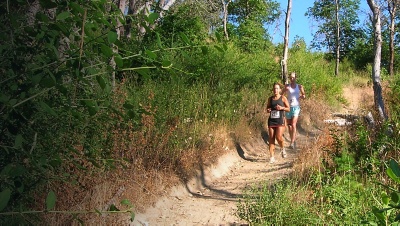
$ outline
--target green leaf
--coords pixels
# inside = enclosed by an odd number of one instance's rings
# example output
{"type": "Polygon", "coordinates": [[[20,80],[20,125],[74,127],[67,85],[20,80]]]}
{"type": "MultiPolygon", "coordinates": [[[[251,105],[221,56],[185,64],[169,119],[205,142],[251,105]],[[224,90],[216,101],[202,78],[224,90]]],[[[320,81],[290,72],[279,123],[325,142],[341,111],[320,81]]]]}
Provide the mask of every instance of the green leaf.
{"type": "Polygon", "coordinates": [[[41,86],[46,88],[50,88],[56,85],[56,83],[55,79],[51,76],[52,77],[46,77],[41,80],[40,83],[41,86]]]}
{"type": "Polygon", "coordinates": [[[49,210],[53,209],[55,206],[56,200],[56,196],[54,192],[55,191],[50,191],[47,196],[46,201],[46,209],[49,210]]]}
{"type": "Polygon", "coordinates": [[[221,39],[221,34],[218,32],[215,33],[218,43],[219,42],[221,42],[222,38],[221,39]]]}
{"type": "Polygon", "coordinates": [[[107,35],[108,41],[110,44],[115,43],[115,42],[117,39],[117,33],[113,31],[109,31],[107,35]]]}
{"type": "Polygon", "coordinates": [[[11,97],[5,94],[1,93],[0,96],[0,102],[4,103],[4,104],[9,102],[10,98],[11,97]]]}
{"type": "Polygon", "coordinates": [[[383,204],[387,206],[390,200],[389,196],[385,193],[383,193],[382,192],[381,197],[383,204]]]}
{"type": "Polygon", "coordinates": [[[27,170],[26,169],[25,167],[19,164],[15,165],[17,166],[12,167],[12,170],[8,173],[11,173],[8,175],[14,178],[19,177],[25,174],[27,170]]]}
{"type": "Polygon", "coordinates": [[[57,15],[56,19],[58,20],[62,20],[61,21],[66,19],[70,17],[70,12],[66,11],[64,12],[63,12],[57,15]]]}
{"type": "Polygon", "coordinates": [[[129,220],[134,221],[135,217],[135,213],[133,212],[131,212],[131,219],[129,220]]]}
{"type": "Polygon", "coordinates": [[[99,214],[99,215],[103,215],[102,214],[99,210],[95,208],[95,212],[99,214]]]}
{"type": "MultiPolygon", "coordinates": [[[[78,4],[73,2],[69,2],[70,7],[74,10],[81,14],[85,13],[84,12],[84,9],[78,4]]],[[[77,15],[76,13],[75,15],[77,15]]]]}
{"type": "Polygon", "coordinates": [[[129,103],[125,102],[123,105],[124,108],[129,110],[134,108],[134,105],[133,105],[129,103]]]}
{"type": "Polygon", "coordinates": [[[83,102],[83,103],[87,108],[89,112],[89,114],[90,116],[94,116],[100,109],[96,101],[92,100],[85,100],[81,102],[83,102]]]}
{"type": "Polygon", "coordinates": [[[155,21],[159,18],[159,14],[157,13],[150,13],[148,17],[147,23],[148,21],[150,24],[154,24],[155,21]]]}
{"type": "Polygon", "coordinates": [[[11,190],[8,188],[4,189],[0,194],[0,212],[4,210],[3,209],[7,207],[8,201],[10,201],[11,195],[11,190]]]}
{"type": "Polygon", "coordinates": [[[13,105],[17,104],[18,100],[16,99],[11,99],[10,101],[9,99],[9,105],[11,106],[15,106],[13,105]]]}
{"type": "Polygon", "coordinates": [[[104,90],[105,86],[106,88],[106,83],[104,78],[102,76],[98,75],[97,77],[96,75],[96,79],[101,88],[104,90]]]}
{"type": "Polygon", "coordinates": [[[208,53],[208,48],[205,46],[201,46],[202,53],[205,55],[209,54],[208,53]]]}
{"type": "Polygon", "coordinates": [[[163,49],[160,36],[158,32],[156,32],[156,36],[157,46],[161,49],[163,49]]]}
{"type": "Polygon", "coordinates": [[[15,149],[16,147],[17,149],[22,147],[23,139],[23,138],[21,134],[18,134],[15,138],[14,145],[15,149]]]}
{"type": "Polygon", "coordinates": [[[114,58],[115,61],[117,66],[121,68],[124,66],[123,60],[121,56],[118,54],[116,54],[114,58]]]}
{"type": "Polygon", "coordinates": [[[399,215],[398,213],[395,219],[393,220],[398,223],[397,224],[398,225],[400,224],[398,222],[400,221],[400,212],[399,215]]]}
{"type": "Polygon", "coordinates": [[[59,91],[63,94],[66,95],[68,92],[67,88],[65,86],[61,85],[57,85],[56,87],[58,90],[59,91]]]}
{"type": "Polygon", "coordinates": [[[222,47],[217,46],[214,46],[218,51],[223,52],[225,51],[221,48],[222,47]]]}
{"type": "Polygon", "coordinates": [[[135,70],[137,72],[145,78],[148,79],[151,77],[149,76],[150,70],[147,68],[139,68],[135,70]]]}
{"type": "Polygon", "coordinates": [[[183,42],[187,44],[187,45],[191,45],[191,43],[188,37],[182,32],[179,33],[179,34],[183,42]]]}
{"type": "Polygon", "coordinates": [[[379,219],[377,220],[384,221],[385,221],[385,217],[383,213],[381,212],[380,211],[377,207],[372,207],[373,214],[379,219]]]}
{"type": "Polygon", "coordinates": [[[387,175],[393,180],[398,183],[400,183],[400,178],[396,176],[396,175],[391,168],[388,168],[386,171],[387,175]]]}
{"type": "Polygon", "coordinates": [[[108,210],[111,211],[119,211],[119,209],[113,204],[111,204],[108,210]]]}
{"type": "Polygon", "coordinates": [[[172,62],[168,61],[169,60],[164,60],[162,63],[162,68],[167,69],[171,67],[172,67],[172,62]]]}
{"type": "Polygon", "coordinates": [[[41,108],[46,112],[51,115],[55,117],[57,117],[57,113],[48,105],[45,102],[41,101],[39,103],[41,108]]]}
{"type": "Polygon", "coordinates": [[[2,170],[0,174],[1,175],[5,176],[9,175],[11,171],[13,168],[13,164],[11,163],[7,165],[2,169],[2,170]]]}
{"type": "Polygon", "coordinates": [[[121,201],[121,204],[124,205],[129,206],[127,207],[133,208],[133,206],[130,201],[131,200],[125,199],[121,201]]]}
{"type": "Polygon", "coordinates": [[[394,174],[398,177],[400,177],[400,167],[399,165],[395,160],[391,159],[389,163],[389,168],[391,168],[394,174]]]}
{"type": "Polygon", "coordinates": [[[101,52],[107,57],[111,57],[113,54],[113,52],[111,48],[110,47],[103,44],[101,46],[101,52]]]}
{"type": "Polygon", "coordinates": [[[90,116],[92,116],[96,115],[96,114],[98,111],[98,109],[93,107],[89,107],[88,110],[90,116]]]}
{"type": "Polygon", "coordinates": [[[31,78],[32,81],[34,85],[35,85],[39,84],[42,78],[42,74],[36,74],[38,75],[33,75],[31,78]]]}
{"type": "Polygon", "coordinates": [[[145,50],[145,52],[149,58],[153,59],[153,60],[157,58],[157,55],[153,52],[149,50],[145,50]]]}
{"type": "Polygon", "coordinates": [[[399,203],[400,199],[400,193],[396,192],[392,192],[391,195],[391,200],[395,203],[399,203]]]}
{"type": "Polygon", "coordinates": [[[0,194],[0,213],[6,206],[7,208],[7,205],[11,197],[11,190],[8,188],[4,189],[0,194]]]}
{"type": "Polygon", "coordinates": [[[55,8],[57,7],[57,3],[56,3],[51,0],[41,0],[39,1],[41,6],[46,9],[50,9],[55,8]]]}

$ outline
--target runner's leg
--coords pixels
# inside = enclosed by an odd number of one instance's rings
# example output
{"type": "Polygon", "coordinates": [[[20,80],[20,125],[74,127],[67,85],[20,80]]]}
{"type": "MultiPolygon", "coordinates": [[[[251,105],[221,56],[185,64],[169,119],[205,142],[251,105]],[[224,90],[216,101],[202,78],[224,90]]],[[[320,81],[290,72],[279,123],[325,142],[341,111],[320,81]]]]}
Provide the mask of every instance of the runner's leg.
{"type": "Polygon", "coordinates": [[[278,127],[270,127],[268,128],[269,134],[269,150],[271,159],[273,157],[274,157],[275,141],[276,136],[275,131],[276,133],[275,129],[278,127]]]}

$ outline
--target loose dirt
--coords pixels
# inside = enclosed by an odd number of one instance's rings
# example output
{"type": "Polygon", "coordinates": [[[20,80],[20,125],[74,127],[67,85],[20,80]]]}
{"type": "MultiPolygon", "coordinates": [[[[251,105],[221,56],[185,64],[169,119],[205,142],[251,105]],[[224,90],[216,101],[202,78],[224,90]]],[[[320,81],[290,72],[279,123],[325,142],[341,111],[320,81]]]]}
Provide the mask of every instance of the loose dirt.
{"type": "MultiPolygon", "coordinates": [[[[236,217],[237,203],[242,196],[246,188],[258,185],[263,182],[272,183],[286,176],[293,171],[292,167],[302,149],[307,147],[312,142],[317,139],[319,128],[307,126],[313,119],[309,116],[304,115],[303,120],[299,122],[297,145],[295,150],[287,148],[287,158],[281,158],[279,151],[274,152],[277,160],[274,164],[269,164],[269,158],[267,140],[267,133],[264,131],[259,134],[253,134],[251,138],[245,143],[238,143],[223,156],[219,159],[217,164],[207,169],[203,169],[198,173],[198,177],[194,178],[186,184],[174,187],[171,191],[166,191],[166,195],[160,199],[155,205],[149,208],[144,213],[137,213],[135,219],[130,225],[203,225],[248,225],[248,223],[236,217]]],[[[370,87],[362,88],[346,88],[344,91],[344,97],[348,100],[349,104],[341,109],[345,113],[357,111],[362,103],[373,94],[370,87]]],[[[287,129],[284,134],[286,146],[289,144],[289,135],[287,129]]]]}

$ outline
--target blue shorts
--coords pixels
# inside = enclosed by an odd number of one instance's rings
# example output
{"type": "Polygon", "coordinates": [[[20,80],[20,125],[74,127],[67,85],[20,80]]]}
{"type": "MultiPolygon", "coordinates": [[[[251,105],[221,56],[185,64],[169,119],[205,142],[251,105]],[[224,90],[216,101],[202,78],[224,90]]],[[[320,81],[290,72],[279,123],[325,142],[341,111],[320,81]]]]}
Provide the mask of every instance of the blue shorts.
{"type": "Polygon", "coordinates": [[[286,112],[286,117],[287,119],[291,119],[296,116],[299,116],[300,112],[300,106],[293,106],[295,107],[290,107],[290,112],[286,112]]]}

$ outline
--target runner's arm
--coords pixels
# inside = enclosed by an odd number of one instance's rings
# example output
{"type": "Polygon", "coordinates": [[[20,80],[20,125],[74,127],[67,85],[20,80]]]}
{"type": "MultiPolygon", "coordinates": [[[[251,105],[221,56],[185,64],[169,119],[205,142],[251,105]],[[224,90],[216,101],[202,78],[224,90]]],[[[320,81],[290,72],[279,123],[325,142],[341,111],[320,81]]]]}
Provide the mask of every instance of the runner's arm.
{"type": "Polygon", "coordinates": [[[286,97],[284,96],[283,95],[282,100],[284,104],[284,109],[283,110],[287,112],[290,112],[290,106],[288,101],[286,97]]]}
{"type": "Polygon", "coordinates": [[[272,108],[271,103],[271,98],[273,97],[269,97],[268,100],[267,105],[267,109],[266,109],[268,114],[269,113],[271,112],[271,106],[272,108]]]}
{"type": "Polygon", "coordinates": [[[300,89],[300,94],[301,92],[300,98],[305,99],[306,97],[303,85],[299,85],[300,89]]]}

